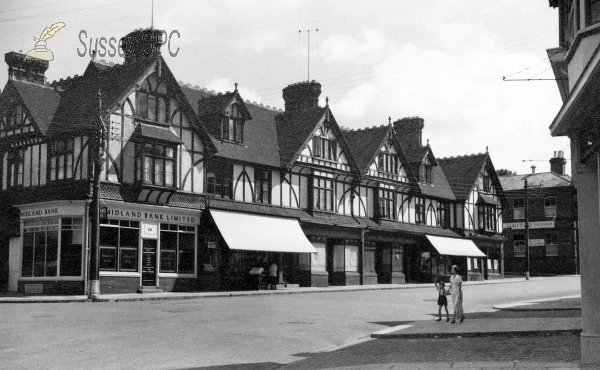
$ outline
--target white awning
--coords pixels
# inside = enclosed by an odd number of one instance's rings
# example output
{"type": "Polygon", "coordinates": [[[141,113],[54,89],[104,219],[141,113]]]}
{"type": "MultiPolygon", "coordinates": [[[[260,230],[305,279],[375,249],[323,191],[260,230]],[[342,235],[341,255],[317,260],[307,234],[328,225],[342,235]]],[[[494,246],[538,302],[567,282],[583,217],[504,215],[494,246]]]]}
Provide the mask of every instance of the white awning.
{"type": "Polygon", "coordinates": [[[427,238],[438,252],[441,255],[461,256],[478,257],[485,257],[485,254],[476,246],[472,240],[466,239],[451,238],[427,235],[426,236],[427,238]]]}
{"type": "Polygon", "coordinates": [[[230,249],[241,250],[276,252],[307,253],[317,253],[315,249],[305,236],[297,220],[271,216],[255,215],[210,209],[210,212],[222,236],[225,240],[230,249]]]}

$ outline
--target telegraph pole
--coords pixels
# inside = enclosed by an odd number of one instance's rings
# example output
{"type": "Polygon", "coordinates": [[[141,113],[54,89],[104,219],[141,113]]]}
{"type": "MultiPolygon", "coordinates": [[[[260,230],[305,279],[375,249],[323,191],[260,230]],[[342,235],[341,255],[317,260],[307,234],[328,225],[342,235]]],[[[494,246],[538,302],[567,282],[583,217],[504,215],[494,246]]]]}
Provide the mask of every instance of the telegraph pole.
{"type": "Polygon", "coordinates": [[[529,242],[528,207],[528,181],[526,177],[524,181],[525,199],[525,229],[526,233],[525,237],[526,251],[526,272],[525,274],[526,280],[530,280],[530,267],[529,246],[529,242]]]}
{"type": "Polygon", "coordinates": [[[102,168],[102,158],[104,153],[106,129],[102,117],[102,100],[100,91],[98,91],[98,119],[93,128],[93,133],[90,139],[92,144],[90,148],[93,159],[93,173],[92,200],[90,204],[91,244],[90,249],[90,265],[89,274],[90,286],[88,298],[92,299],[98,299],[100,295],[99,262],[99,251],[100,237],[99,233],[100,213],[100,204],[99,187],[102,168]]]}

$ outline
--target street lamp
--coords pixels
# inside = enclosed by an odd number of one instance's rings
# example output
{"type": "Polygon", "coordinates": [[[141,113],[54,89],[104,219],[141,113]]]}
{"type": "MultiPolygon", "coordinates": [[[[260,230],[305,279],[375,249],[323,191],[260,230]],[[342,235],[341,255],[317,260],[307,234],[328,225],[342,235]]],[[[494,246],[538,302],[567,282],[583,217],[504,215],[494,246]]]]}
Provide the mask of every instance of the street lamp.
{"type": "MultiPolygon", "coordinates": [[[[100,89],[98,92],[98,121],[93,126],[93,131],[90,140],[90,149],[93,160],[93,173],[92,200],[90,204],[91,241],[90,254],[90,263],[89,276],[90,286],[88,298],[93,299],[98,299],[100,295],[99,262],[99,249],[100,239],[99,226],[101,217],[101,212],[99,190],[100,179],[102,168],[104,151],[106,142],[106,127],[102,117],[102,99],[100,89]]],[[[107,214],[106,207],[104,207],[104,216],[107,214]]]]}

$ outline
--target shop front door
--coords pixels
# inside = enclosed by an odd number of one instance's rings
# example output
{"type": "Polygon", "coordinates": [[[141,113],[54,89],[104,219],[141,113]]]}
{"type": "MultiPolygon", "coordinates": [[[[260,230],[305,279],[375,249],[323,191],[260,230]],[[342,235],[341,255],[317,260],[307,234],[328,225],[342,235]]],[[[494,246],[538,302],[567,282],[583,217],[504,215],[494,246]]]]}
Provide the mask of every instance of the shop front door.
{"type": "Polygon", "coordinates": [[[142,270],[142,286],[157,286],[156,277],[156,258],[157,240],[144,239],[143,242],[142,270]]]}

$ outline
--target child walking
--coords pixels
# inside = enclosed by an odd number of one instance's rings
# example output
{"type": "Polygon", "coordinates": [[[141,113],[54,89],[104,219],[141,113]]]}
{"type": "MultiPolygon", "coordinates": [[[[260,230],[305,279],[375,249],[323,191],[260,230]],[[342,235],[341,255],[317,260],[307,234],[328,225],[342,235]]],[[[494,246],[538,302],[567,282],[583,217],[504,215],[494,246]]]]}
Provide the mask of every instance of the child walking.
{"type": "Polygon", "coordinates": [[[445,290],[445,283],[442,281],[438,281],[438,278],[436,277],[434,282],[437,290],[438,290],[438,312],[439,318],[435,321],[441,321],[442,319],[442,312],[441,314],[442,305],[445,309],[447,318],[445,322],[450,322],[449,314],[447,306],[448,304],[446,294],[447,296],[447,290],[445,290]]]}

